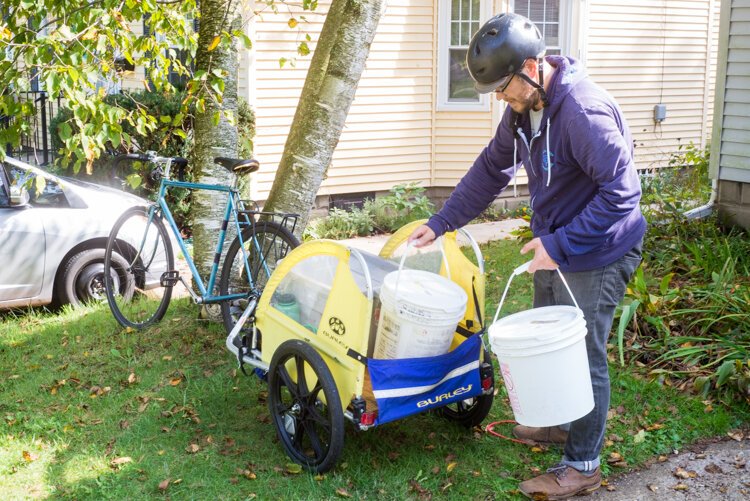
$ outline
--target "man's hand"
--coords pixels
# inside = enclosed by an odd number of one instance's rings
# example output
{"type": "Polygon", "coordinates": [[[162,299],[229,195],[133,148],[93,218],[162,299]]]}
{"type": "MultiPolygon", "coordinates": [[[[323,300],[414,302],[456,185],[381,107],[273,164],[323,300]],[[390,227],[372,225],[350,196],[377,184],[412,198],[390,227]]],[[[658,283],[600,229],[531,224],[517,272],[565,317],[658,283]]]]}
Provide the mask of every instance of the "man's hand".
{"type": "Polygon", "coordinates": [[[434,241],[436,237],[434,231],[426,225],[421,225],[409,236],[408,241],[410,243],[414,243],[415,247],[419,248],[430,244],[434,241]]]}
{"type": "Polygon", "coordinates": [[[533,273],[538,270],[554,270],[558,268],[558,264],[551,258],[545,249],[540,238],[534,238],[521,249],[521,254],[525,254],[533,250],[534,252],[534,256],[528,270],[529,273],[533,273]]]}

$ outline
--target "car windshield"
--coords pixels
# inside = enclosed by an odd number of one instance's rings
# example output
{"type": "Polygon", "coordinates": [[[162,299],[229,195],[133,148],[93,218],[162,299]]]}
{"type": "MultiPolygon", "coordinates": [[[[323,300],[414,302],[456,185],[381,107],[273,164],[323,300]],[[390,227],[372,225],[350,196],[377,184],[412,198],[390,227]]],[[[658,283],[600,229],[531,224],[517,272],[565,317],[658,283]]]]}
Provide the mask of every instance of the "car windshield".
{"type": "Polygon", "coordinates": [[[25,188],[28,192],[30,197],[29,202],[32,206],[41,207],[51,207],[58,208],[69,207],[70,205],[61,186],[54,180],[39,175],[33,171],[14,166],[9,170],[13,185],[25,188]]]}

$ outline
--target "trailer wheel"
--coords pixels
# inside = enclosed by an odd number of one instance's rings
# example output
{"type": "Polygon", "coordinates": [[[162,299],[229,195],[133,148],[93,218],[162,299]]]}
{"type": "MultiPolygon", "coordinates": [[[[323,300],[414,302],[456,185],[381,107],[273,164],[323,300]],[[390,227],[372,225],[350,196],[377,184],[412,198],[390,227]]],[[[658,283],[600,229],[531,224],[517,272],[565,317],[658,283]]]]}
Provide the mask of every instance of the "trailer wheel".
{"type": "Polygon", "coordinates": [[[319,473],[327,471],[335,465],[343,449],[344,437],[344,417],[339,393],[330,370],[318,352],[311,345],[299,340],[290,340],[281,344],[273,355],[269,370],[269,388],[268,405],[279,438],[288,456],[309,471],[319,473]]]}
{"type": "MultiPolygon", "coordinates": [[[[458,424],[470,428],[480,425],[490,412],[493,402],[494,394],[487,395],[483,394],[467,399],[458,401],[440,408],[435,411],[445,418],[458,424]]],[[[490,377],[494,382],[494,374],[489,353],[484,349],[484,359],[487,366],[483,367],[483,378],[490,377]]]]}

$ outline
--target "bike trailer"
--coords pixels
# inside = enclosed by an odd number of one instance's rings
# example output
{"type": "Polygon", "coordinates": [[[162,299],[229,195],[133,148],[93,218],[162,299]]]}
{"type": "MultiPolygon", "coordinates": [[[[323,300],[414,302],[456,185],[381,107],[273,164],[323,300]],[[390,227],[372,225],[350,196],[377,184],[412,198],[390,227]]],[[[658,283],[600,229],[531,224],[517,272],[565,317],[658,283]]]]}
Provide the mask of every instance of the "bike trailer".
{"type": "Polygon", "coordinates": [[[290,457],[311,471],[325,471],[335,464],[343,445],[343,423],[346,419],[362,430],[424,411],[436,410],[446,417],[468,427],[480,424],[490,410],[494,391],[492,366],[482,341],[484,293],[483,261],[478,247],[467,233],[450,233],[443,238],[442,251],[427,252],[406,258],[407,267],[423,267],[431,261],[435,265],[433,271],[447,277],[465,291],[468,300],[466,310],[453,335],[449,352],[437,356],[401,359],[378,359],[373,356],[380,307],[379,294],[385,275],[399,268],[397,258],[405,251],[407,237],[420,222],[415,222],[396,232],[377,256],[327,240],[306,242],[290,252],[278,265],[265,287],[256,308],[252,337],[244,342],[259,359],[252,365],[268,370],[269,392],[268,403],[280,439],[290,457]],[[477,265],[465,257],[457,241],[458,237],[467,239],[476,254],[477,265]]]}

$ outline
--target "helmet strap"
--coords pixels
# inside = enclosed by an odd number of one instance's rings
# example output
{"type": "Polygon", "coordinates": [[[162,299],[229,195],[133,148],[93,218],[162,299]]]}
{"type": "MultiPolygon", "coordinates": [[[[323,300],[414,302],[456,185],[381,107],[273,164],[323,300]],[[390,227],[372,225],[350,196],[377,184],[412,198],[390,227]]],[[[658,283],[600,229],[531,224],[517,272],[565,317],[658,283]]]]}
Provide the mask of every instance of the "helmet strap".
{"type": "Polygon", "coordinates": [[[547,107],[549,103],[548,97],[544,88],[543,85],[544,80],[543,76],[544,58],[537,59],[538,65],[538,76],[539,81],[537,82],[531,79],[529,76],[522,72],[518,72],[517,75],[519,76],[533,87],[537,89],[540,95],[543,105],[543,107],[547,107]]]}

